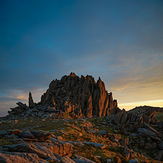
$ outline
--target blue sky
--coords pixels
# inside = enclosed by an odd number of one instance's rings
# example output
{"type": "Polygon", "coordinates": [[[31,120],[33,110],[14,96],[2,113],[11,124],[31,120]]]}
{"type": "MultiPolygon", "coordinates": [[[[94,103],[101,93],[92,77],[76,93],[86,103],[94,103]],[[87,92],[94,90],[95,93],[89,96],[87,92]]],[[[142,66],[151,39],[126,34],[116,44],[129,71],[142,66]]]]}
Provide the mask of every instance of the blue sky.
{"type": "Polygon", "coordinates": [[[163,11],[163,0],[153,0],[47,0],[49,1],[41,0],[29,1],[21,0],[1,0],[0,3],[0,89],[0,115],[5,115],[7,111],[10,107],[14,107],[17,101],[23,101],[27,104],[28,92],[32,91],[35,100],[39,101],[42,93],[47,89],[50,82],[56,78],[60,79],[64,74],[68,75],[71,71],[79,75],[93,75],[97,81],[99,75],[106,84],[107,91],[113,91],[113,96],[117,99],[120,107],[128,109],[141,104],[149,104],[157,106],[163,106],[163,11]]]}

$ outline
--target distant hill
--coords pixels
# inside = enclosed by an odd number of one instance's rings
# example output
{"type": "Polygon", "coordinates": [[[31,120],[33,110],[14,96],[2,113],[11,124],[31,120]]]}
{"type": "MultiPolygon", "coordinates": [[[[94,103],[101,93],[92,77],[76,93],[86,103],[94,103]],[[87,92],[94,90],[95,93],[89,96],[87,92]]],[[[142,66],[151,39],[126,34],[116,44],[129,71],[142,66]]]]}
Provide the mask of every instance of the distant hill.
{"type": "Polygon", "coordinates": [[[157,111],[155,112],[163,112],[163,107],[159,107],[147,106],[146,105],[142,106],[136,107],[131,110],[127,111],[130,113],[140,113],[138,114],[143,113],[148,111],[149,112],[157,111]]]}

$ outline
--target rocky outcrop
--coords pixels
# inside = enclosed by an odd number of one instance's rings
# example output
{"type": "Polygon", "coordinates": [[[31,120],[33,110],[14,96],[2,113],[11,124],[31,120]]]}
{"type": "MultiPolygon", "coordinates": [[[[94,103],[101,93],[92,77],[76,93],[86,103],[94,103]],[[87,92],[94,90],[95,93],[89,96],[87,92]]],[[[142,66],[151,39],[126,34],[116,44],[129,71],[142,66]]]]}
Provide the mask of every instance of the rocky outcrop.
{"type": "Polygon", "coordinates": [[[28,100],[29,104],[29,108],[33,108],[35,106],[32,96],[31,92],[29,92],[29,96],[28,100]]]}
{"type": "Polygon", "coordinates": [[[68,76],[66,75],[61,78],[61,80],[54,80],[50,83],[49,87],[45,93],[41,96],[41,100],[38,104],[34,103],[31,92],[29,92],[29,97],[28,99],[29,107],[25,106],[27,105],[22,103],[17,103],[19,107],[11,108],[12,111],[9,111],[9,115],[19,115],[23,116],[28,115],[30,116],[30,113],[33,112],[32,116],[37,115],[40,110],[43,111],[38,115],[42,114],[45,114],[43,112],[56,112],[55,110],[61,110],[65,112],[66,113],[74,113],[74,117],[78,118],[79,117],[89,117],[87,118],[95,117],[99,117],[112,115],[117,113],[121,110],[118,107],[117,100],[113,100],[112,92],[108,93],[106,90],[104,82],[102,81],[100,77],[99,78],[97,82],[95,82],[94,78],[91,76],[87,75],[86,77],[82,76],[80,77],[75,75],[75,73],[72,73],[68,76]]]}
{"type": "Polygon", "coordinates": [[[43,105],[47,105],[53,106],[53,102],[57,105],[55,107],[60,109],[68,113],[70,112],[74,112],[77,114],[82,114],[82,115],[90,118],[94,116],[98,117],[111,115],[116,113],[120,111],[119,110],[117,106],[117,101],[113,100],[112,93],[108,93],[105,88],[105,85],[101,79],[100,77],[96,84],[96,82],[93,77],[88,75],[86,77],[82,76],[81,77],[81,78],[77,76],[73,73],[72,73],[68,76],[64,76],[59,80],[54,80],[50,83],[49,88],[44,94],[41,98],[41,104],[43,105]]]}
{"type": "Polygon", "coordinates": [[[146,125],[147,128],[148,125],[147,124],[155,124],[158,122],[155,119],[155,113],[156,115],[155,111],[151,112],[147,114],[148,113],[144,113],[144,115],[132,113],[131,112],[127,112],[124,110],[123,110],[118,113],[112,116],[111,119],[112,123],[116,124],[116,125],[120,124],[124,125],[122,124],[128,124],[128,127],[127,125],[126,130],[131,132],[133,131],[137,131],[137,129],[143,127],[144,124],[147,123],[146,125]]]}
{"type": "Polygon", "coordinates": [[[10,108],[11,110],[12,111],[8,111],[9,115],[17,115],[21,114],[29,109],[27,105],[22,103],[23,102],[19,102],[15,104],[19,105],[18,106],[14,108],[10,108]]]}

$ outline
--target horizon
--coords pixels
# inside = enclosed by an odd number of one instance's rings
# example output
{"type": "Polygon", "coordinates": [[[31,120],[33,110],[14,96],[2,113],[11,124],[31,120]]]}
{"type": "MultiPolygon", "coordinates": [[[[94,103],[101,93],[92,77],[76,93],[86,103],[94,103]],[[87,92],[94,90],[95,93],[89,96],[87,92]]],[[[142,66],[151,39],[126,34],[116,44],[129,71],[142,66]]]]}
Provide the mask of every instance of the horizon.
{"type": "MultiPolygon", "coordinates": [[[[145,106],[158,107],[162,108],[163,106],[163,100],[160,100],[146,101],[131,102],[125,103],[120,103],[119,105],[118,99],[114,98],[114,92],[112,92],[113,94],[113,99],[117,100],[118,106],[121,110],[124,109],[127,111],[134,109],[136,107],[145,106]]],[[[13,108],[15,107],[17,102],[22,102],[26,104],[28,107],[28,99],[30,90],[25,96],[25,94],[21,96],[15,97],[15,103],[13,105],[13,101],[12,104],[10,104],[11,107],[9,108],[13,108]],[[20,101],[16,101],[18,98],[19,100],[20,101]]],[[[45,90],[38,93],[39,92],[35,92],[33,96],[33,94],[31,91],[33,99],[35,103],[39,103],[41,100],[41,96],[45,93],[48,88],[50,83],[49,83],[47,87],[46,89],[45,87],[45,90]]],[[[7,111],[10,111],[10,109],[6,110],[5,111],[5,112],[1,112],[0,117],[6,116],[8,114],[7,111]]],[[[108,93],[109,93],[108,89],[106,88],[106,84],[105,87],[108,93]]],[[[57,80],[61,80],[61,78],[59,79],[56,78],[57,80]]],[[[96,79],[95,81],[96,83],[98,79],[96,79]]],[[[104,83],[105,85],[105,82],[101,79],[104,83]]],[[[81,74],[79,77],[82,76],[81,74]]],[[[74,72],[73,72],[73,73],[77,74],[74,72]]],[[[69,75],[68,73],[67,76],[69,75]]],[[[92,74],[91,76],[93,77],[92,74]]],[[[54,78],[53,80],[55,80],[54,78]]],[[[13,98],[12,96],[11,98],[13,98]]]]}
{"type": "Polygon", "coordinates": [[[27,103],[28,97],[28,92],[32,92],[33,98],[35,102],[39,101],[43,93],[45,92],[53,78],[60,79],[64,75],[74,71],[77,76],[90,74],[97,80],[100,75],[108,92],[113,92],[113,98],[117,99],[119,108],[128,110],[141,105],[149,105],[159,107],[163,107],[163,27],[163,1],[159,0],[138,1],[122,0],[109,1],[105,0],[82,0],[63,0],[57,1],[49,0],[47,3],[45,0],[27,1],[8,1],[2,0],[0,3],[0,58],[0,117],[6,115],[10,108],[16,106],[16,102],[20,101],[27,103]]]}

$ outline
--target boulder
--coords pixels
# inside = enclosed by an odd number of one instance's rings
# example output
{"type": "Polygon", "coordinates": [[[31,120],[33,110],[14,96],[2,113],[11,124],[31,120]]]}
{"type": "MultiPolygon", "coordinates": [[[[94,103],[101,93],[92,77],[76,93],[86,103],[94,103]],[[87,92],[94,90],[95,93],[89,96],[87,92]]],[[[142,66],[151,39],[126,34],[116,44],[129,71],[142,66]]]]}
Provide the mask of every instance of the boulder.
{"type": "Polygon", "coordinates": [[[8,134],[8,132],[4,130],[1,130],[0,133],[0,137],[4,137],[3,136],[8,134]]]}
{"type": "Polygon", "coordinates": [[[95,147],[103,149],[107,147],[103,144],[92,142],[83,142],[83,144],[92,145],[95,147]]]}
{"type": "Polygon", "coordinates": [[[29,92],[29,96],[28,100],[29,104],[29,108],[33,108],[35,106],[32,96],[31,92],[29,92]]]}
{"type": "Polygon", "coordinates": [[[47,163],[47,161],[40,158],[39,158],[37,154],[29,153],[13,153],[15,152],[11,153],[7,153],[3,152],[2,154],[0,151],[0,162],[3,163],[15,163],[13,162],[18,163],[31,163],[29,162],[36,163],[41,163],[39,162],[43,163],[47,163]]]}
{"type": "Polygon", "coordinates": [[[163,161],[163,150],[159,151],[159,152],[155,158],[156,160],[163,161]]]}
{"type": "Polygon", "coordinates": [[[123,139],[122,137],[120,140],[119,138],[119,143],[123,146],[127,147],[129,142],[129,138],[123,139]]]}
{"type": "Polygon", "coordinates": [[[129,163],[141,163],[136,159],[131,159],[133,160],[129,160],[129,163]]]}
{"type": "Polygon", "coordinates": [[[163,129],[163,121],[159,121],[158,123],[157,121],[157,126],[161,129],[163,129]]]}
{"type": "Polygon", "coordinates": [[[62,163],[75,163],[73,160],[66,156],[62,157],[62,161],[61,159],[62,163]]]}
{"type": "Polygon", "coordinates": [[[23,102],[20,102],[16,103],[20,108],[27,109],[28,108],[27,105],[22,103],[23,102]]]}
{"type": "Polygon", "coordinates": [[[57,111],[55,107],[51,107],[46,109],[47,112],[58,113],[58,109],[57,111]]]}
{"type": "Polygon", "coordinates": [[[126,123],[128,115],[127,113],[124,113],[121,119],[121,124],[126,123]]]}
{"type": "Polygon", "coordinates": [[[157,135],[156,133],[148,129],[143,128],[139,128],[138,131],[139,134],[143,136],[148,138],[149,137],[154,140],[158,141],[162,141],[161,140],[157,135]]]}
{"type": "Polygon", "coordinates": [[[34,138],[34,135],[29,131],[22,131],[17,135],[21,138],[34,138]]]}
{"type": "Polygon", "coordinates": [[[75,159],[71,159],[76,163],[95,163],[95,162],[89,159],[83,157],[76,154],[74,156],[77,158],[75,159]]]}
{"type": "Polygon", "coordinates": [[[115,139],[121,139],[121,135],[119,134],[113,134],[109,133],[108,136],[108,137],[111,141],[115,139]]]}
{"type": "Polygon", "coordinates": [[[138,139],[137,142],[139,148],[142,149],[144,148],[145,144],[145,140],[141,138],[142,139],[138,139]]]}
{"type": "Polygon", "coordinates": [[[17,129],[12,129],[7,131],[11,134],[13,134],[18,135],[21,131],[17,129]]]}
{"type": "Polygon", "coordinates": [[[158,145],[159,149],[163,150],[163,141],[162,141],[158,143],[158,145]]]}
{"type": "Polygon", "coordinates": [[[35,138],[43,140],[50,139],[51,135],[51,133],[49,133],[42,131],[36,130],[32,130],[31,132],[35,137],[35,138]]]}
{"type": "Polygon", "coordinates": [[[107,136],[109,132],[104,130],[101,130],[100,129],[99,134],[103,136],[107,136]]]}
{"type": "Polygon", "coordinates": [[[118,113],[114,116],[113,121],[115,124],[119,124],[121,121],[123,114],[124,116],[125,111],[124,110],[118,113]]]}
{"type": "Polygon", "coordinates": [[[152,142],[147,142],[145,145],[144,149],[149,149],[147,150],[151,149],[152,149],[152,150],[157,148],[157,143],[156,142],[150,143],[152,142]]]}

